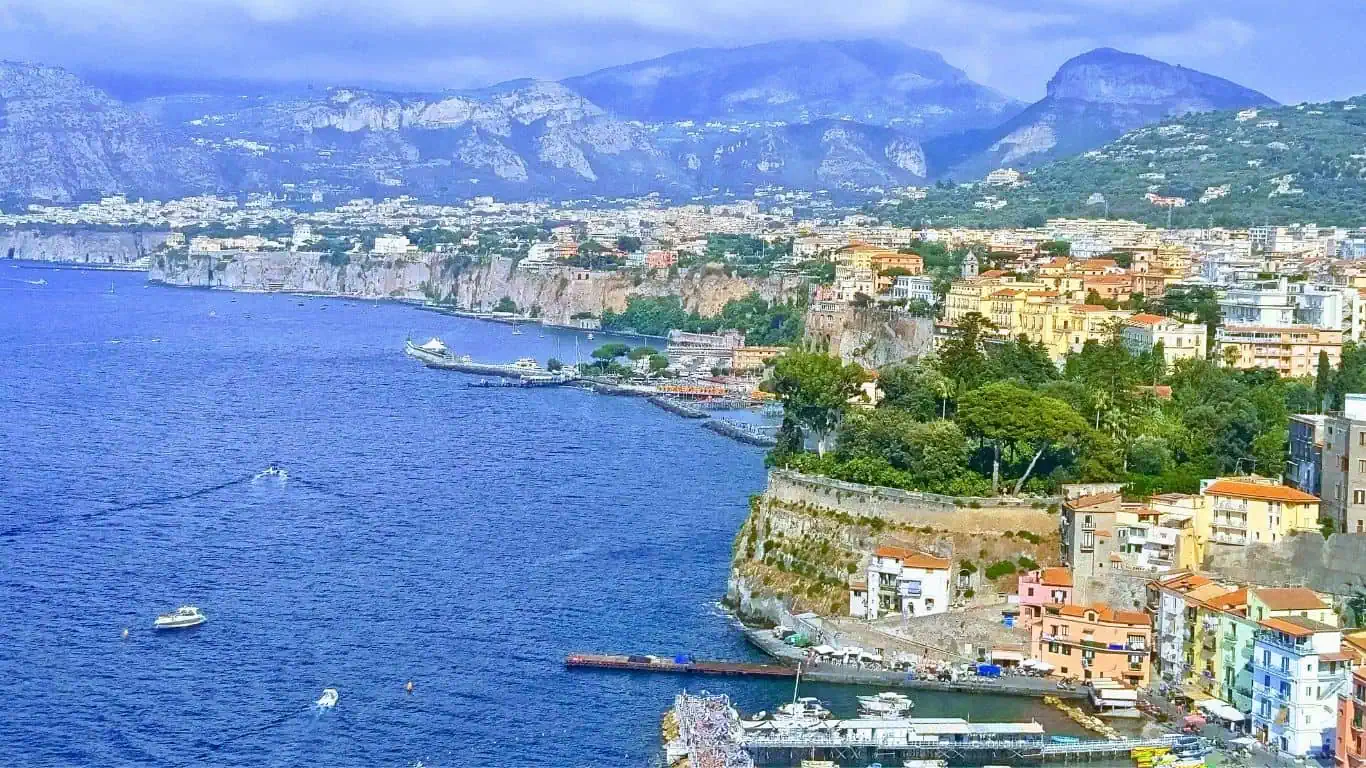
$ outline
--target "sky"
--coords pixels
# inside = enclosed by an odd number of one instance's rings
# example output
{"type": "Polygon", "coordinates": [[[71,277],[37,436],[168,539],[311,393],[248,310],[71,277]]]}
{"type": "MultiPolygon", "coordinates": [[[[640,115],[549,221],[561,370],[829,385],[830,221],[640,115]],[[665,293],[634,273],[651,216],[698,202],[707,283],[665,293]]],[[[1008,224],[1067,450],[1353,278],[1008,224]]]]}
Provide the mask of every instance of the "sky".
{"type": "Polygon", "coordinates": [[[0,57],[66,67],[78,73],[112,72],[146,79],[230,79],[303,84],[381,86],[418,90],[476,87],[519,77],[556,79],[693,47],[729,47],[788,38],[815,39],[887,38],[936,51],[978,81],[1025,101],[1037,100],[1056,67],[1074,55],[1102,45],[1139,53],[1228,78],[1286,103],[1342,98],[1366,92],[1366,57],[1359,54],[1366,27],[1366,2],[1357,0],[978,0],[449,0],[0,0],[0,57]]]}

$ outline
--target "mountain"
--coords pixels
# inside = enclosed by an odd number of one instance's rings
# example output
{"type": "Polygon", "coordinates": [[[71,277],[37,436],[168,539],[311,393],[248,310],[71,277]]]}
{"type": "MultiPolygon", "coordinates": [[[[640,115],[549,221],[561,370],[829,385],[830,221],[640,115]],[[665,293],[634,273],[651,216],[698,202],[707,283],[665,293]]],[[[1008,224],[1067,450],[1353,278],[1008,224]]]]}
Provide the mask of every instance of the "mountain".
{"type": "Polygon", "coordinates": [[[858,40],[850,41],[782,41],[729,49],[692,49],[641,62],[613,67],[566,80],[562,83],[620,117],[647,122],[805,122],[822,118],[842,118],[870,124],[896,127],[918,138],[997,124],[1016,112],[1023,105],[969,79],[964,72],[946,63],[940,54],[890,41],[858,40]]]}
{"type": "Polygon", "coordinates": [[[213,169],[197,152],[155,122],[61,69],[0,61],[0,181],[0,198],[66,200],[117,192],[138,192],[148,194],[171,194],[187,189],[217,189],[219,181],[213,169]]]}
{"type": "Polygon", "coordinates": [[[1167,118],[1192,113],[1257,106],[1273,106],[1277,103],[1263,94],[1218,77],[1135,54],[1104,48],[1084,53],[1065,62],[1048,83],[1045,97],[996,127],[944,138],[926,145],[932,175],[960,179],[979,178],[995,167],[1025,168],[1095,148],[1129,131],[1167,118]]]}
{"type": "Polygon", "coordinates": [[[974,226],[1037,225],[1050,216],[1109,216],[1159,224],[1170,222],[1176,227],[1245,226],[1270,222],[1314,222],[1324,225],[1359,226],[1366,209],[1366,95],[1347,100],[1318,104],[1193,113],[1134,130],[1099,148],[1039,166],[1026,174],[1024,187],[960,185],[952,189],[931,188],[925,200],[903,202],[888,215],[893,220],[974,226]],[[1154,203],[1149,194],[1167,198],[1154,203]]]}

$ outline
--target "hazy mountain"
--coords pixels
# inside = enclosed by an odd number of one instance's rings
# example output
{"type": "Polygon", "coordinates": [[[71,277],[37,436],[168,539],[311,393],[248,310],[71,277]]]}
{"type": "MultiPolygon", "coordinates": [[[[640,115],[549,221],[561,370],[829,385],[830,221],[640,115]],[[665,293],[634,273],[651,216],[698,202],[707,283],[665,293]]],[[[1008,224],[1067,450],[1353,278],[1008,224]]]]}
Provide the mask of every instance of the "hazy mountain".
{"type": "Polygon", "coordinates": [[[707,121],[768,121],[801,122],[830,117],[897,127],[919,137],[997,124],[1016,112],[1023,105],[975,82],[936,53],[890,41],[862,40],[854,41],[783,41],[730,49],[691,49],[640,62],[610,68],[562,81],[588,99],[619,116],[646,122],[707,121]]]}
{"type": "Polygon", "coordinates": [[[61,69],[0,61],[0,185],[0,197],[16,199],[40,198],[61,201],[116,192],[169,194],[186,189],[216,189],[220,180],[204,158],[160,125],[61,69]]]}
{"type": "Polygon", "coordinates": [[[1095,148],[1131,130],[1174,116],[1207,111],[1276,104],[1268,96],[1215,76],[1141,56],[1110,49],[1097,49],[1067,60],[1048,83],[1045,97],[997,127],[939,139],[927,146],[932,175],[949,176],[961,180],[977,178],[996,167],[1028,167],[1095,148]]]}

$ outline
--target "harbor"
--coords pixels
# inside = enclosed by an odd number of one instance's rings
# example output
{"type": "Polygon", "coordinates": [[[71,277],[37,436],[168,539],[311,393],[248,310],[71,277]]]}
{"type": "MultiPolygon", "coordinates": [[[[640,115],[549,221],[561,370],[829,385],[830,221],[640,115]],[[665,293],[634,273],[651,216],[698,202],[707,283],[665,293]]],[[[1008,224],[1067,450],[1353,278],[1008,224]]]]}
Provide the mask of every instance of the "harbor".
{"type": "Polygon", "coordinates": [[[1212,747],[1200,737],[1169,734],[1149,738],[1089,739],[1052,735],[1037,721],[975,722],[962,718],[881,717],[865,710],[856,718],[836,719],[811,699],[796,699],[780,707],[772,717],[762,712],[747,720],[725,695],[683,693],[676,695],[674,705],[665,716],[663,727],[665,762],[672,765],[754,768],[761,766],[795,766],[806,761],[826,761],[840,765],[900,764],[914,760],[942,761],[938,765],[982,765],[1002,762],[1013,766],[1059,764],[1128,759],[1151,765],[1158,756],[1172,766],[1201,765],[1212,747]]]}

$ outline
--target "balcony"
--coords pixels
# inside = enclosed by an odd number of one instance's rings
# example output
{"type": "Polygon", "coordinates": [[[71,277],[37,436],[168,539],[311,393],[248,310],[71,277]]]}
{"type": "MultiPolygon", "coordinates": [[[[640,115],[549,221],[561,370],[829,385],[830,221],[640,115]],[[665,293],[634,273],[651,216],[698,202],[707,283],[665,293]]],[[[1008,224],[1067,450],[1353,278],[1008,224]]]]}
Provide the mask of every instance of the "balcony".
{"type": "Polygon", "coordinates": [[[1246,531],[1248,527],[1246,516],[1220,516],[1216,515],[1212,520],[1212,526],[1216,528],[1222,528],[1241,531],[1246,531]]]}
{"type": "Polygon", "coordinates": [[[1244,546],[1248,544],[1247,536],[1221,532],[1217,532],[1212,535],[1210,540],[1217,543],[1236,545],[1244,546]]]}
{"type": "Polygon", "coordinates": [[[1083,521],[1080,526],[1082,530],[1087,531],[1092,531],[1096,530],[1096,524],[1094,520],[1089,521],[1083,521]]]}
{"type": "Polygon", "coordinates": [[[1296,642],[1282,638],[1279,633],[1262,631],[1258,633],[1256,643],[1263,644],[1291,653],[1297,656],[1302,656],[1312,652],[1312,645],[1307,642],[1296,642]]]}
{"type": "Polygon", "coordinates": [[[1221,497],[1216,497],[1212,508],[1217,512],[1231,512],[1239,514],[1245,517],[1248,511],[1248,505],[1246,501],[1235,501],[1221,497]]]}

